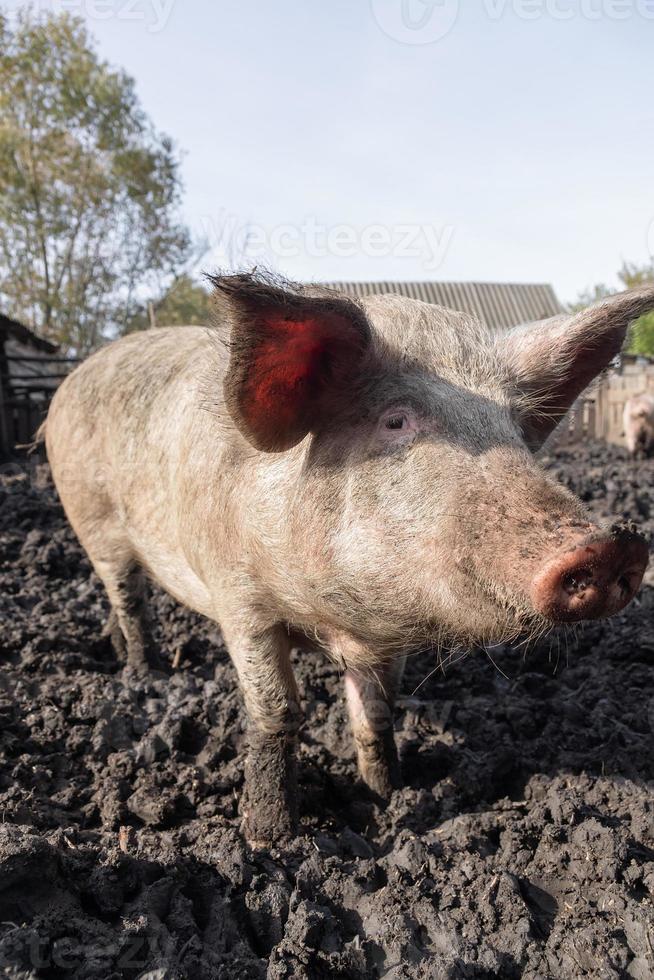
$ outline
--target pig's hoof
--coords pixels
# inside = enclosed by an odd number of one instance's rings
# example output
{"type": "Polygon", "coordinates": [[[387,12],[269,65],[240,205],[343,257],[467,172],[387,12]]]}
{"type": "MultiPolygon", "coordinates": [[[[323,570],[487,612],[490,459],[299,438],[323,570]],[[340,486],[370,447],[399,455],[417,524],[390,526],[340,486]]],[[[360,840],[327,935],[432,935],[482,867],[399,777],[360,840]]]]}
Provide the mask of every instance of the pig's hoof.
{"type": "Polygon", "coordinates": [[[171,667],[169,662],[152,642],[148,642],[144,646],[136,645],[133,647],[128,647],[126,661],[126,665],[132,668],[135,673],[142,675],[146,675],[150,673],[168,675],[171,673],[171,667]]]}
{"type": "Polygon", "coordinates": [[[253,850],[262,849],[268,849],[273,846],[288,844],[296,835],[296,825],[289,820],[285,825],[271,825],[270,814],[258,812],[249,808],[244,811],[241,826],[241,830],[246,841],[253,850]]]}
{"type": "Polygon", "coordinates": [[[242,817],[241,830],[248,844],[253,848],[263,848],[288,843],[297,835],[297,821],[296,808],[283,792],[275,798],[271,797],[269,786],[252,787],[252,782],[246,787],[242,802],[242,817]],[[257,797],[257,789],[264,790],[257,797]]]}
{"type": "Polygon", "coordinates": [[[127,646],[124,635],[119,625],[115,613],[112,611],[102,632],[102,637],[108,637],[116,657],[119,662],[124,663],[127,658],[127,646]]]}
{"type": "Polygon", "coordinates": [[[123,675],[126,679],[129,677],[140,683],[149,683],[159,679],[167,679],[171,674],[170,668],[165,665],[158,655],[155,657],[149,654],[148,656],[128,657],[122,668],[123,675]]]}
{"type": "Polygon", "coordinates": [[[379,802],[383,804],[388,804],[392,796],[394,790],[402,787],[402,781],[398,778],[392,778],[387,768],[381,768],[379,769],[369,770],[361,774],[364,782],[371,792],[377,797],[379,802]]]}
{"type": "Polygon", "coordinates": [[[394,790],[401,788],[403,784],[399,762],[394,741],[390,739],[381,739],[357,744],[359,771],[364,783],[381,802],[387,803],[390,799],[394,790]]]}
{"type": "Polygon", "coordinates": [[[147,660],[134,660],[128,658],[125,664],[125,668],[137,678],[146,678],[150,673],[150,666],[147,660]]]}
{"type": "Polygon", "coordinates": [[[297,834],[297,782],[294,749],[294,740],[284,733],[274,735],[252,732],[249,736],[249,748],[245,768],[245,786],[241,805],[243,834],[250,845],[264,847],[289,841],[297,834]]]}

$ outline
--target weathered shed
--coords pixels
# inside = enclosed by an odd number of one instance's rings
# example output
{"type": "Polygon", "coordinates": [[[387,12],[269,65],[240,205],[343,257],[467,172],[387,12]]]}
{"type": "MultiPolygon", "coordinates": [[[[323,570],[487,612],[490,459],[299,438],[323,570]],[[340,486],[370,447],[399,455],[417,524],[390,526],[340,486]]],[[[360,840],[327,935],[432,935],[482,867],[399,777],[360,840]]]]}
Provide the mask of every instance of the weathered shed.
{"type": "Polygon", "coordinates": [[[52,395],[70,367],[70,359],[59,356],[57,346],[42,338],[17,321],[0,314],[0,458],[5,458],[13,453],[17,445],[30,442],[47,409],[52,395]]]}

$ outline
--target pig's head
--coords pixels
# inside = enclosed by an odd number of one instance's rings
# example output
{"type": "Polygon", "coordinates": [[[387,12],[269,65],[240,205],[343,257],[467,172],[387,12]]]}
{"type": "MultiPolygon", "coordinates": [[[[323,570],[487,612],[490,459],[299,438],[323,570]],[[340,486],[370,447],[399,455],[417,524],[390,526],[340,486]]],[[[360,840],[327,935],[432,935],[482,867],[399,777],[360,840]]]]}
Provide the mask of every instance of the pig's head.
{"type": "MultiPolygon", "coordinates": [[[[560,623],[609,616],[624,607],[636,593],[648,560],[647,544],[631,527],[602,530],[593,523],[579,500],[544,474],[532,457],[577,397],[620,350],[629,322],[654,306],[654,287],[617,295],[581,313],[556,317],[496,335],[470,316],[393,295],[373,296],[357,302],[326,290],[294,287],[259,277],[240,275],[214,279],[221,317],[230,329],[230,363],[224,387],[225,406],[240,433],[259,454],[283,454],[294,474],[288,526],[283,531],[292,544],[282,552],[313,597],[321,623],[347,629],[365,641],[390,648],[415,646],[424,642],[493,642],[560,623]]],[[[286,470],[267,455],[281,488],[286,470]]]]}

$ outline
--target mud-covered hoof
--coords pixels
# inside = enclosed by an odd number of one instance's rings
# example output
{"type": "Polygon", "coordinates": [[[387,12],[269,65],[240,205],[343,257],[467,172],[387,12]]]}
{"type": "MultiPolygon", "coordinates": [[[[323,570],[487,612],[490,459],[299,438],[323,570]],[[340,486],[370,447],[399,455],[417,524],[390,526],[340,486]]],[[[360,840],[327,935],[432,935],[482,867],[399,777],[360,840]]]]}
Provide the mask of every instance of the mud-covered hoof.
{"type": "Polygon", "coordinates": [[[161,658],[157,651],[147,649],[141,644],[128,644],[116,618],[112,614],[103,630],[102,637],[108,637],[117,660],[121,664],[132,667],[136,671],[148,671],[152,666],[156,669],[162,669],[160,662],[161,658]]]}
{"type": "Polygon", "coordinates": [[[110,639],[111,646],[118,661],[124,663],[127,659],[127,645],[123,634],[118,623],[117,617],[112,611],[102,631],[102,637],[110,639]]]}
{"type": "Polygon", "coordinates": [[[149,641],[145,646],[138,645],[128,646],[124,665],[129,667],[135,672],[142,675],[153,674],[169,676],[172,672],[172,668],[170,662],[153,642],[149,641]]]}
{"type": "Polygon", "coordinates": [[[280,818],[286,815],[278,814],[275,822],[271,821],[270,816],[260,810],[252,809],[246,806],[242,813],[241,831],[249,847],[254,850],[268,849],[272,847],[288,844],[294,839],[297,833],[297,826],[295,822],[287,819],[280,823],[280,818]]]}
{"type": "Polygon", "coordinates": [[[357,743],[358,766],[361,778],[365,784],[378,799],[381,803],[387,803],[390,799],[394,790],[401,788],[403,784],[400,765],[394,740],[390,732],[386,737],[357,743]]]}
{"type": "Polygon", "coordinates": [[[147,659],[133,659],[127,658],[123,669],[138,678],[144,678],[151,674],[151,668],[147,659]]]}
{"type": "Polygon", "coordinates": [[[241,803],[242,831],[251,848],[265,847],[290,841],[296,836],[298,823],[297,782],[294,739],[285,734],[271,735],[251,732],[245,768],[245,785],[241,803]]]}

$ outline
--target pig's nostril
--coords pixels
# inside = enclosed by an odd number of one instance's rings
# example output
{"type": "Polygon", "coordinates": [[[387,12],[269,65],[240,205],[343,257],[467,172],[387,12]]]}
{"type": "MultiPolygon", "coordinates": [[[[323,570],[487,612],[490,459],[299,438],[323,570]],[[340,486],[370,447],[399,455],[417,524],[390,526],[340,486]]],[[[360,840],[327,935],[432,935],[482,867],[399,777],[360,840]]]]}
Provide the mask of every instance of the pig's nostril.
{"type": "Polygon", "coordinates": [[[569,595],[573,595],[581,593],[592,584],[593,578],[591,570],[587,568],[576,569],[566,574],[561,581],[561,588],[569,595]]]}
{"type": "Polygon", "coordinates": [[[628,576],[623,574],[617,580],[617,585],[622,597],[626,599],[629,596],[635,591],[632,581],[628,576]]]}

